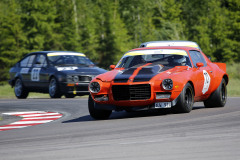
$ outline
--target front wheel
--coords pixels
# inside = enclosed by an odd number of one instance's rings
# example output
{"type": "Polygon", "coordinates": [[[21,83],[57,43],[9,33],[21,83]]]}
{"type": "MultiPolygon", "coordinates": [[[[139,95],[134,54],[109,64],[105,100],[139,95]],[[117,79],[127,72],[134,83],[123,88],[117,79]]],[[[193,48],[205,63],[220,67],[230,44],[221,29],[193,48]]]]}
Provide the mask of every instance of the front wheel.
{"type": "Polygon", "coordinates": [[[179,96],[177,104],[173,107],[172,106],[172,111],[175,113],[189,113],[192,109],[194,101],[194,91],[192,85],[189,83],[187,83],[183,89],[180,95],[179,96]]]}
{"type": "Polygon", "coordinates": [[[93,100],[91,95],[89,95],[88,102],[88,106],[89,112],[91,116],[92,117],[97,120],[101,120],[108,119],[112,112],[111,110],[105,110],[97,109],[94,107],[95,103],[94,100],[93,100]]]}
{"type": "Polygon", "coordinates": [[[225,78],[224,80],[223,78],[219,86],[216,91],[214,91],[210,97],[205,101],[204,102],[204,106],[207,108],[222,107],[224,107],[226,103],[227,99],[227,91],[225,78]]]}
{"type": "Polygon", "coordinates": [[[56,78],[51,78],[49,84],[49,94],[51,98],[61,98],[61,95],[58,82],[57,82],[56,78]]]}
{"type": "Polygon", "coordinates": [[[15,83],[15,87],[14,90],[15,96],[19,99],[23,99],[27,98],[27,97],[29,93],[25,87],[24,86],[21,80],[21,79],[18,78],[15,83]]]}

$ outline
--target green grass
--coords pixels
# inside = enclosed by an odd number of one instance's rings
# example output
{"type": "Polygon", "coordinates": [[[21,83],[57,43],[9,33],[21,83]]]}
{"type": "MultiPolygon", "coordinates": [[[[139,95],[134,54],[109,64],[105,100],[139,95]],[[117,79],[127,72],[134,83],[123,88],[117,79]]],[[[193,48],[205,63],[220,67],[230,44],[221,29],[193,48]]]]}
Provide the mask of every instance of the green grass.
{"type": "Polygon", "coordinates": [[[227,72],[231,80],[232,79],[239,79],[240,81],[240,63],[234,63],[230,64],[227,64],[227,72]]]}
{"type": "Polygon", "coordinates": [[[232,78],[230,78],[227,88],[228,92],[228,96],[233,97],[239,97],[240,95],[240,79],[232,78]]]}
{"type": "MultiPolygon", "coordinates": [[[[11,86],[7,84],[2,84],[4,85],[0,85],[0,99],[16,99],[14,92],[14,88],[11,88],[11,86]]],[[[28,99],[29,98],[49,98],[49,95],[48,94],[36,93],[29,93],[28,99]]]]}
{"type": "MultiPolygon", "coordinates": [[[[11,86],[4,82],[5,83],[0,84],[0,99],[18,99],[15,96],[14,92],[14,88],[11,88],[11,86]]],[[[27,98],[50,98],[49,94],[40,93],[36,93],[30,92],[27,98]]],[[[89,96],[87,96],[76,96],[76,98],[85,98],[89,96]]],[[[64,98],[64,96],[61,97],[64,98]]]]}

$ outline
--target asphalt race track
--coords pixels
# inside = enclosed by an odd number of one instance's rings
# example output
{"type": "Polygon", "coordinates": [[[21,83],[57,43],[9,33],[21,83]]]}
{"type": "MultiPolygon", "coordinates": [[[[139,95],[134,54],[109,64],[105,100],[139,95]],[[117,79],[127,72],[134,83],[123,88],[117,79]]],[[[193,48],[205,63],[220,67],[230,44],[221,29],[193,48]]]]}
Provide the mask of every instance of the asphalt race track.
{"type": "MultiPolygon", "coordinates": [[[[48,123],[23,128],[4,131],[0,131],[0,160],[40,160],[44,159],[49,160],[118,160],[152,160],[215,160],[237,160],[240,156],[240,98],[229,98],[225,108],[204,108],[202,103],[195,103],[193,112],[186,114],[172,114],[167,111],[155,112],[136,112],[138,113],[117,112],[113,113],[109,120],[95,121],[89,116],[87,106],[87,99],[76,98],[72,99],[50,99],[0,100],[0,113],[9,112],[39,111],[56,112],[63,114],[61,118],[48,123]]],[[[18,117],[8,118],[0,123],[10,123],[13,121],[19,121],[18,117]]]]}

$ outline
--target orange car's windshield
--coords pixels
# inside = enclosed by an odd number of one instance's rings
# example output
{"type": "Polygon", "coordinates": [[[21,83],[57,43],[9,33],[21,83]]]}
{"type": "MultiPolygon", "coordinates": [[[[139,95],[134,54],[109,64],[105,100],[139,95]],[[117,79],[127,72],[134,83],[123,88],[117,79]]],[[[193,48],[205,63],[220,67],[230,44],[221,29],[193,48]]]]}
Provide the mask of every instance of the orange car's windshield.
{"type": "Polygon", "coordinates": [[[161,51],[161,53],[157,54],[155,54],[159,52],[156,52],[152,54],[144,54],[144,52],[137,52],[132,53],[130,52],[125,54],[121,60],[119,62],[116,67],[119,68],[130,68],[137,65],[143,65],[147,63],[161,64],[161,65],[170,67],[181,66],[192,66],[188,56],[186,52],[179,52],[166,51],[168,52],[161,51]]]}

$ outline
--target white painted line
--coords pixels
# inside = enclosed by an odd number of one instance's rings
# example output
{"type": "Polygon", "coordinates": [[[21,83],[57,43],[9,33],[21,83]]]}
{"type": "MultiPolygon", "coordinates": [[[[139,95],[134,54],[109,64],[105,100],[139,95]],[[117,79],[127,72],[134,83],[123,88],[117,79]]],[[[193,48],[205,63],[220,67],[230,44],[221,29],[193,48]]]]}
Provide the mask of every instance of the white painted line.
{"type": "Polygon", "coordinates": [[[62,117],[62,114],[54,112],[35,111],[28,111],[26,112],[14,112],[4,113],[2,114],[8,115],[12,115],[22,117],[24,118],[19,121],[15,122],[14,122],[10,124],[6,125],[0,126],[0,131],[4,131],[14,129],[22,128],[35,125],[46,123],[53,121],[62,117]]]}
{"type": "Polygon", "coordinates": [[[30,124],[43,123],[47,123],[53,121],[51,120],[46,120],[44,121],[20,121],[12,123],[10,123],[14,125],[17,124],[30,124]]]}
{"type": "Polygon", "coordinates": [[[2,114],[10,115],[14,115],[25,114],[38,113],[47,113],[43,111],[29,111],[27,112],[16,112],[4,113],[2,114]]]}
{"type": "Polygon", "coordinates": [[[34,117],[24,118],[24,120],[31,119],[42,119],[55,118],[57,119],[63,116],[47,116],[45,117],[34,117]]]}
{"type": "Polygon", "coordinates": [[[6,127],[0,127],[0,131],[2,129],[14,129],[27,127],[29,126],[8,126],[6,127]]]}
{"type": "Polygon", "coordinates": [[[28,117],[33,117],[40,116],[53,115],[59,115],[59,113],[45,113],[41,114],[37,114],[25,115],[20,115],[20,116],[25,118],[28,117]]]}

